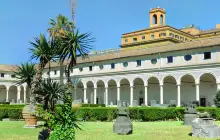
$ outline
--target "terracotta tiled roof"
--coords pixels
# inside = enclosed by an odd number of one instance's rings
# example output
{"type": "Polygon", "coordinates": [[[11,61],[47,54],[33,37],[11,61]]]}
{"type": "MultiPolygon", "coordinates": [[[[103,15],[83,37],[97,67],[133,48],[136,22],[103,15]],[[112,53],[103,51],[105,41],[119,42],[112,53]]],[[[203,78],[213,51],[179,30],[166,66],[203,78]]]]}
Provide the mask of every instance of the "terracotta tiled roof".
{"type": "MultiPolygon", "coordinates": [[[[220,48],[220,37],[215,37],[217,38],[211,38],[199,40],[195,40],[187,42],[180,43],[154,47],[137,49],[133,50],[122,51],[122,50],[118,52],[111,52],[106,54],[102,54],[90,56],[87,58],[86,59],[78,58],[77,62],[78,64],[85,63],[97,62],[101,61],[105,61],[123,58],[130,57],[140,56],[147,55],[151,55],[159,53],[163,53],[168,52],[185,50],[192,49],[215,46],[219,45],[220,48]]],[[[7,72],[11,72],[16,71],[17,66],[15,65],[10,65],[0,64],[0,71],[7,72]]],[[[51,68],[54,67],[58,67],[59,65],[59,63],[53,62],[51,62],[51,68]]],[[[65,61],[64,64],[65,66],[67,63],[67,61],[65,61]]],[[[48,66],[49,65],[45,66],[48,67],[48,66]]]]}
{"type": "Polygon", "coordinates": [[[12,65],[0,64],[0,71],[3,72],[12,72],[16,71],[16,70],[18,66],[16,65],[12,65]]]}
{"type": "MultiPolygon", "coordinates": [[[[139,56],[156,54],[159,53],[163,53],[168,52],[185,50],[194,49],[198,48],[215,46],[219,45],[220,47],[220,37],[215,37],[217,38],[210,38],[206,39],[196,40],[180,43],[162,46],[146,48],[144,48],[132,50],[123,51],[105,54],[101,55],[91,56],[90,57],[86,59],[78,58],[77,62],[78,64],[83,63],[89,63],[93,62],[106,61],[116,59],[139,56]]],[[[55,67],[59,66],[59,64],[54,62],[52,62],[51,65],[51,67],[55,67]]],[[[65,64],[68,62],[66,61],[63,63],[65,64]]]]}
{"type": "Polygon", "coordinates": [[[201,31],[197,34],[194,36],[198,36],[199,35],[211,33],[220,32],[220,29],[210,29],[212,30],[207,30],[201,31]]]}

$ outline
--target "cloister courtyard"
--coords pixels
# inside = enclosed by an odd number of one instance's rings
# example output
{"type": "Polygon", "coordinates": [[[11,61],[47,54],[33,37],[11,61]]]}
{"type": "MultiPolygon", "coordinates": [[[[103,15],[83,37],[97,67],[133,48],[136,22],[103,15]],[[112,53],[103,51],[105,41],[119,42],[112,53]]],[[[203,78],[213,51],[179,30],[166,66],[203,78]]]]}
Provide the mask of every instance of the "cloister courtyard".
{"type": "MultiPolygon", "coordinates": [[[[179,122],[175,121],[169,121],[165,122],[133,122],[133,126],[134,130],[132,135],[118,135],[113,133],[112,130],[113,122],[81,122],[81,126],[82,130],[77,130],[76,135],[76,140],[113,140],[117,139],[122,140],[202,140],[202,139],[189,136],[189,134],[191,131],[191,127],[182,125],[182,121],[179,122]]],[[[31,129],[27,129],[23,128],[25,122],[21,121],[12,121],[10,122],[0,122],[0,129],[1,127],[0,136],[0,140],[32,140],[37,139],[38,132],[43,128],[31,129]]],[[[219,122],[216,122],[216,124],[220,124],[219,122]]],[[[213,139],[206,139],[209,140],[215,140],[213,139]]]]}

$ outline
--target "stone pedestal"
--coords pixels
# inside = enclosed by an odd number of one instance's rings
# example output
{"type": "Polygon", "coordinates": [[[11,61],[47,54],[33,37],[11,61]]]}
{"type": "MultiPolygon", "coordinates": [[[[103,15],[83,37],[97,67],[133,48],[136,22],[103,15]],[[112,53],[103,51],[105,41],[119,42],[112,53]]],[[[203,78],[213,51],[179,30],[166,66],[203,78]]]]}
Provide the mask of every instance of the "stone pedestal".
{"type": "Polygon", "coordinates": [[[192,121],[197,117],[196,112],[196,105],[194,104],[188,104],[185,110],[184,119],[184,125],[192,125],[192,121]]]}
{"type": "Polygon", "coordinates": [[[197,118],[197,115],[195,114],[185,114],[184,117],[184,125],[192,125],[192,121],[197,118]]]}
{"type": "Polygon", "coordinates": [[[127,107],[123,106],[118,108],[118,113],[117,111],[118,116],[117,116],[116,120],[113,125],[113,132],[116,133],[120,135],[125,135],[132,134],[133,130],[133,126],[129,117],[129,114],[127,106],[125,106],[127,107]]]}
{"type": "Polygon", "coordinates": [[[192,136],[196,137],[205,138],[215,138],[220,137],[220,128],[218,126],[214,125],[213,120],[212,118],[197,118],[192,121],[192,136]]]}

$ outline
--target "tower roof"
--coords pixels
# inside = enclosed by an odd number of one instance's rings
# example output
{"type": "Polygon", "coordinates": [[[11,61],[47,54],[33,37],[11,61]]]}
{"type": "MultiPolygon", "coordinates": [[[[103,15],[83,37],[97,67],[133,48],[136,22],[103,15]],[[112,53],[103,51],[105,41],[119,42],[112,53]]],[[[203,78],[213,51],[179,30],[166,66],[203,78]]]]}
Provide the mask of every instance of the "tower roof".
{"type": "Polygon", "coordinates": [[[149,13],[151,13],[160,12],[165,14],[166,12],[164,8],[157,7],[157,8],[150,9],[149,13]]]}

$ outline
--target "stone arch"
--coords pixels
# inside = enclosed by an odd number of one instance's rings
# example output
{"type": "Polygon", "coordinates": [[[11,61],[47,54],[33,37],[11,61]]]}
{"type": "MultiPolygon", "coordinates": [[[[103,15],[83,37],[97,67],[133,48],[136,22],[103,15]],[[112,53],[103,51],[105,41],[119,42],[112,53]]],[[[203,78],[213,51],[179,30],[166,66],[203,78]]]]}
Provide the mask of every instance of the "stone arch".
{"type": "Polygon", "coordinates": [[[160,23],[162,26],[164,19],[164,18],[162,14],[160,16],[160,23]]]}
{"type": "Polygon", "coordinates": [[[0,102],[6,102],[6,101],[7,87],[4,85],[0,85],[0,102]]]}
{"type": "Polygon", "coordinates": [[[96,97],[97,95],[96,99],[96,102],[99,104],[104,104],[105,102],[105,82],[103,80],[99,80],[96,82],[97,88],[97,92],[96,97]]]}
{"type": "Polygon", "coordinates": [[[212,73],[204,73],[199,76],[199,95],[200,105],[203,106],[210,106],[214,105],[213,99],[215,98],[217,91],[217,81],[216,76],[212,73]]]}
{"type": "Polygon", "coordinates": [[[138,77],[134,79],[133,82],[134,89],[133,90],[133,100],[135,100],[139,106],[140,106],[145,103],[145,98],[144,94],[145,92],[145,88],[144,86],[146,85],[144,80],[143,79],[143,78],[138,77]]]}
{"type": "Polygon", "coordinates": [[[150,76],[152,77],[149,77],[147,81],[148,83],[148,101],[149,105],[151,105],[155,103],[159,104],[160,102],[160,85],[161,83],[158,77],[154,76],[150,76]]]}
{"type": "Polygon", "coordinates": [[[195,83],[197,78],[196,77],[196,76],[190,73],[186,73],[186,74],[181,75],[178,80],[177,83],[179,81],[181,84],[181,79],[185,76],[190,76],[194,79],[195,83]]]}
{"type": "Polygon", "coordinates": [[[175,77],[176,76],[170,75],[165,76],[162,80],[163,82],[163,95],[164,93],[163,99],[164,104],[173,104],[177,105],[177,81],[175,77]]]}
{"type": "Polygon", "coordinates": [[[90,103],[94,104],[94,89],[95,91],[97,87],[96,84],[98,82],[94,82],[90,80],[91,81],[87,81],[86,84],[87,89],[86,90],[86,97],[88,101],[88,103],[90,103]]]}
{"type": "Polygon", "coordinates": [[[25,101],[24,96],[24,90],[25,92],[24,87],[22,84],[20,87],[17,88],[20,88],[20,103],[24,103],[24,99],[25,101]]]}
{"type": "Polygon", "coordinates": [[[124,102],[130,103],[130,88],[131,84],[129,80],[130,79],[124,78],[122,78],[119,83],[120,85],[120,99],[123,103],[124,102]]]}
{"type": "Polygon", "coordinates": [[[157,15],[155,14],[151,17],[153,18],[152,22],[153,20],[153,25],[157,24],[157,15]]]}
{"type": "Polygon", "coordinates": [[[110,79],[107,81],[108,87],[108,100],[110,105],[117,105],[117,85],[118,87],[117,82],[115,79],[110,79]]]}
{"type": "Polygon", "coordinates": [[[76,101],[77,100],[83,100],[83,91],[86,85],[86,83],[85,85],[82,81],[78,81],[76,84],[76,92],[74,96],[76,97],[74,97],[76,101]]]}
{"type": "Polygon", "coordinates": [[[181,95],[180,93],[181,103],[181,105],[186,105],[184,104],[191,103],[192,101],[196,101],[196,87],[195,82],[196,84],[196,80],[195,76],[194,76],[191,74],[186,74],[180,77],[181,90],[180,88],[181,93],[180,91],[181,95]]]}
{"type": "Polygon", "coordinates": [[[167,77],[171,77],[174,78],[176,83],[178,83],[178,79],[175,75],[170,74],[163,76],[161,80],[164,85],[164,81],[167,77]]]}
{"type": "Polygon", "coordinates": [[[210,75],[214,77],[217,84],[218,82],[218,78],[214,73],[210,72],[203,72],[205,73],[201,73],[198,77],[197,80],[200,81],[202,76],[206,75],[210,75]]]}
{"type": "Polygon", "coordinates": [[[9,102],[13,103],[17,103],[17,93],[18,91],[17,86],[13,85],[12,84],[9,88],[8,94],[9,98],[8,96],[9,100],[9,102]]]}

